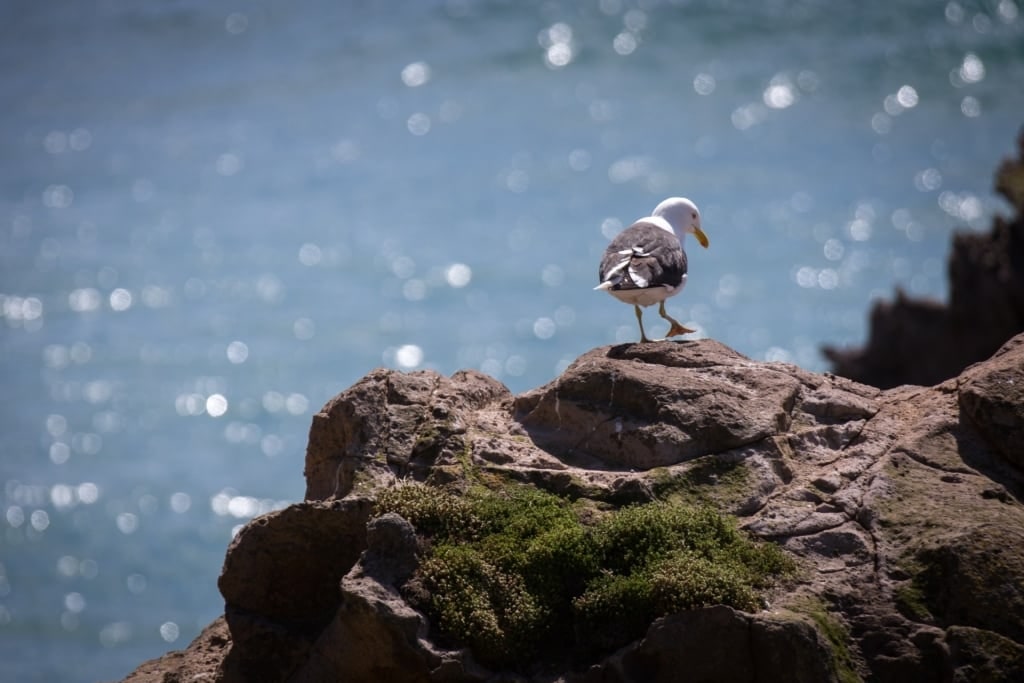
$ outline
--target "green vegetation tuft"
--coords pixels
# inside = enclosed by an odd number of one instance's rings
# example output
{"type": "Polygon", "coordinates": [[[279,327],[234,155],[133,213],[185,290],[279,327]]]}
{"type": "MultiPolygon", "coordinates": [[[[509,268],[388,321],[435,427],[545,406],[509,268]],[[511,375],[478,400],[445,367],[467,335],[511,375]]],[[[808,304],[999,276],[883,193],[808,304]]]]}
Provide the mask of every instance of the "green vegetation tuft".
{"type": "Polygon", "coordinates": [[[915,580],[900,586],[895,592],[895,603],[898,610],[906,617],[919,622],[934,623],[935,619],[928,608],[926,595],[920,581],[915,580]]]}
{"type": "Polygon", "coordinates": [[[545,608],[528,590],[521,575],[504,570],[470,546],[445,544],[437,547],[432,555],[424,561],[420,569],[430,594],[428,610],[437,621],[441,632],[449,635],[456,642],[470,645],[483,662],[508,662],[516,653],[533,649],[533,632],[543,628],[547,620],[545,608]]]}
{"type": "Polygon", "coordinates": [[[443,639],[455,645],[471,647],[481,661],[490,666],[524,671],[553,664],[568,656],[587,657],[613,649],[641,636],[654,619],[674,612],[718,603],[749,611],[759,608],[758,590],[767,587],[775,576],[791,572],[795,564],[775,545],[753,541],[728,518],[707,507],[691,507],[663,502],[625,507],[585,524],[573,502],[528,486],[509,486],[494,491],[478,487],[460,496],[423,484],[404,484],[384,492],[377,501],[377,513],[396,512],[410,521],[424,541],[425,555],[417,572],[416,589],[406,596],[433,619],[443,639]]]}
{"type": "Polygon", "coordinates": [[[706,504],[721,506],[728,506],[742,501],[749,495],[751,474],[747,466],[741,461],[726,461],[711,455],[695,462],[682,472],[661,468],[651,471],[652,479],[651,483],[656,497],[663,500],[678,501],[697,505],[706,504]]]}
{"type": "Polygon", "coordinates": [[[832,648],[832,657],[839,683],[862,683],[863,679],[857,673],[852,654],[849,648],[850,636],[845,627],[833,616],[829,612],[825,604],[815,598],[809,598],[798,601],[790,606],[794,611],[809,616],[821,634],[825,636],[832,648]]]}
{"type": "Polygon", "coordinates": [[[376,502],[376,516],[389,512],[397,513],[411,523],[421,536],[446,538],[458,536],[469,539],[474,538],[480,531],[481,523],[468,501],[438,488],[415,484],[404,484],[382,490],[376,502]]]}

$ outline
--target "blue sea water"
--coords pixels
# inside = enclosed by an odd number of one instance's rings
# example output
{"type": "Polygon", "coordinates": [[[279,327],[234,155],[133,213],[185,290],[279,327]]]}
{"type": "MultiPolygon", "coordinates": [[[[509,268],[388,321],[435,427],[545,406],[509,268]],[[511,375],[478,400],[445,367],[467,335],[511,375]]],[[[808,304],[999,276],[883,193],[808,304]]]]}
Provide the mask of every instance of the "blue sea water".
{"type": "MultiPolygon", "coordinates": [[[[953,230],[983,230],[1006,206],[991,190],[993,173],[1024,123],[1024,18],[1016,0],[862,3],[825,0],[594,0],[589,2],[240,0],[5,0],[0,3],[0,406],[0,681],[84,681],[120,679],[144,660],[184,646],[223,609],[215,583],[230,535],[252,516],[302,499],[304,448],[310,417],[324,402],[375,367],[484,370],[518,392],[540,385],[592,347],[639,338],[632,309],[593,289],[598,259],[609,237],[668,195],[686,194],[701,206],[710,249],[689,243],[691,282],[668,306],[676,318],[754,358],[789,361],[820,372],[822,343],[861,343],[871,302],[901,287],[914,295],[945,297],[945,259],[953,230]]],[[[666,325],[650,310],[646,329],[657,336],[666,325]]]]}

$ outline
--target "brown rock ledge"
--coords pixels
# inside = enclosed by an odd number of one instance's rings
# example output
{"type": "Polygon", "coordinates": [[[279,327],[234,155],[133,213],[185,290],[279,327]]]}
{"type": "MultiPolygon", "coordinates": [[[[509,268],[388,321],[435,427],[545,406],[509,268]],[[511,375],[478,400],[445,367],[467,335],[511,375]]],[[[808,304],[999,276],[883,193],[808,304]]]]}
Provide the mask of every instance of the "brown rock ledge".
{"type": "Polygon", "coordinates": [[[518,396],[484,374],[374,371],[327,403],[313,419],[306,459],[307,501],[252,520],[231,543],[219,584],[226,601],[226,618],[215,621],[186,650],[146,663],[125,681],[503,681],[524,679],[482,669],[465,650],[446,650],[433,642],[427,620],[403,601],[398,588],[416,565],[411,530],[399,516],[367,522],[375,493],[403,476],[442,484],[457,482],[469,472],[529,483],[550,491],[617,505],[671,497],[714,504],[756,536],[776,541],[798,558],[802,568],[798,586],[771,598],[771,607],[753,615],[718,606],[656,620],[645,637],[585,669],[536,678],[570,682],[673,681],[685,671],[704,681],[1011,681],[1024,679],[1024,477],[1021,449],[1024,442],[1024,334],[1008,342],[994,357],[937,386],[881,390],[831,375],[810,373],[789,364],[755,362],[712,340],[601,347],[583,355],[553,382],[518,396]]]}

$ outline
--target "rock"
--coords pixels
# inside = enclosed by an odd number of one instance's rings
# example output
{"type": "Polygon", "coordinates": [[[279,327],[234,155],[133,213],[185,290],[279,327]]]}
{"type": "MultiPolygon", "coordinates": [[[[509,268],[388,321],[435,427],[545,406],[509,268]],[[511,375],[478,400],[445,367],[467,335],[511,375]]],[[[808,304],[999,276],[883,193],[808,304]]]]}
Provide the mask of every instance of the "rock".
{"type": "Polygon", "coordinates": [[[303,666],[287,680],[297,683],[318,683],[322,681],[385,681],[399,683],[432,680],[464,680],[466,675],[462,654],[446,652],[435,647],[427,639],[428,623],[422,615],[407,605],[398,590],[416,567],[417,542],[413,526],[397,515],[389,513],[374,520],[368,525],[367,546],[358,563],[341,581],[341,604],[332,622],[321,634],[303,666]]]}
{"type": "Polygon", "coordinates": [[[225,599],[225,616],[232,635],[231,665],[243,680],[283,680],[306,659],[315,640],[333,618],[341,601],[337,585],[355,563],[367,542],[367,524],[373,501],[354,497],[343,500],[301,503],[257,518],[244,527],[230,543],[218,586],[225,599]]]}
{"type": "Polygon", "coordinates": [[[466,431],[458,419],[465,412],[511,396],[507,388],[495,379],[476,371],[460,371],[450,379],[433,372],[416,372],[398,376],[388,370],[374,371],[326,404],[313,418],[308,441],[305,474],[307,483],[306,500],[324,500],[331,497],[342,498],[363,485],[371,491],[381,478],[385,481],[394,476],[407,476],[427,471],[437,457],[450,458],[452,448],[459,449],[459,435],[466,431]]]}
{"type": "Polygon", "coordinates": [[[712,340],[603,347],[584,354],[552,383],[518,396],[481,374],[375,371],[329,402],[312,422],[306,465],[308,501],[252,520],[230,544],[220,582],[232,642],[215,649],[208,638],[135,673],[138,678],[162,665],[168,677],[195,670],[198,653],[220,653],[219,680],[329,681],[333,680],[478,681],[530,680],[480,667],[470,652],[441,645],[426,618],[402,599],[421,551],[406,521],[391,514],[369,521],[376,493],[405,477],[460,490],[474,482],[517,481],[606,506],[659,499],[708,503],[735,515],[749,533],[780,544],[802,566],[797,582],[768,595],[772,607],[752,615],[722,607],[688,611],[656,621],[644,637],[587,665],[557,673],[565,682],[674,680],[683,670],[696,679],[713,681],[964,680],[1019,680],[1024,674],[1024,472],[1020,458],[1024,376],[1024,334],[1008,342],[994,357],[935,387],[903,386],[885,391],[832,375],[810,373],[788,364],[755,362],[712,340]]]}
{"type": "Polygon", "coordinates": [[[196,681],[240,680],[226,673],[226,656],[231,645],[231,636],[226,621],[222,617],[216,619],[203,630],[186,649],[167,653],[161,657],[145,663],[124,679],[124,683],[182,683],[196,681]]]}
{"type": "Polygon", "coordinates": [[[1024,442],[1024,386],[1020,382],[1019,354],[1012,353],[1013,347],[1022,343],[1022,337],[1016,337],[1006,344],[989,362],[970,369],[963,374],[960,392],[960,404],[964,412],[978,430],[1005,459],[1020,468],[1024,468],[1024,451],[1021,447],[1024,442]]]}
{"type": "Polygon", "coordinates": [[[837,680],[837,673],[832,654],[832,647],[808,618],[793,614],[749,615],[721,605],[687,612],[660,619],[653,624],[644,639],[616,654],[582,675],[571,677],[569,683],[670,683],[681,680],[680,672],[685,672],[685,679],[713,683],[814,683],[837,680]]]}
{"type": "Polygon", "coordinates": [[[959,682],[986,681],[1011,683],[1015,680],[1019,680],[1019,673],[1024,670],[1024,648],[1021,644],[986,631],[967,627],[955,626],[948,629],[947,640],[951,662],[954,667],[953,681],[959,682]]]}
{"type": "Polygon", "coordinates": [[[989,358],[1008,338],[1024,330],[1024,134],[1023,130],[1018,140],[1018,159],[1005,159],[997,173],[995,187],[1017,211],[1013,218],[995,217],[991,231],[985,234],[966,232],[955,235],[948,264],[950,299],[949,304],[910,298],[899,290],[893,302],[880,301],[872,308],[868,344],[861,349],[842,349],[829,345],[822,349],[836,373],[870,385],[887,388],[905,384],[932,385],[955,376],[970,364],[989,358]]]}
{"type": "Polygon", "coordinates": [[[565,462],[583,459],[597,460],[604,467],[646,469],[677,464],[711,452],[720,452],[754,443],[785,429],[801,383],[794,369],[752,363],[720,343],[709,340],[694,347],[692,353],[678,354],[671,345],[631,344],[586,353],[552,383],[515,399],[516,417],[536,445],[565,462]]]}

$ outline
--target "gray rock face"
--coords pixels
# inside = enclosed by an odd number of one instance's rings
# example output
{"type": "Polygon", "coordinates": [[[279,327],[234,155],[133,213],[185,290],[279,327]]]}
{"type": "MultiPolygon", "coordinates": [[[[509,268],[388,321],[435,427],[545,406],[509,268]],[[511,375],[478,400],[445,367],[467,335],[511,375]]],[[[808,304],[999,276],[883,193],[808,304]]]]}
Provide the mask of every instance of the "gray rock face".
{"type": "MultiPolygon", "coordinates": [[[[523,481],[556,493],[614,504],[662,499],[709,503],[737,516],[750,533],[780,543],[802,566],[798,585],[771,598],[771,608],[753,615],[718,607],[682,613],[654,622],[645,637],[584,670],[561,672],[564,682],[677,681],[681,672],[704,681],[1017,680],[1024,678],[1024,486],[1021,451],[1024,440],[1024,336],[1013,339],[995,357],[934,388],[906,386],[886,391],[779,363],[754,362],[712,340],[603,347],[585,354],[550,384],[516,397],[494,379],[469,371],[446,377],[430,372],[375,371],[329,402],[313,421],[306,458],[307,502],[253,520],[231,543],[221,578],[231,642],[214,673],[223,681],[497,681],[514,679],[479,667],[469,652],[439,647],[425,618],[404,602],[398,589],[415,568],[417,550],[407,522],[391,515],[367,524],[375,493],[402,477],[455,486],[471,474],[523,481]]],[[[206,633],[167,666],[181,672],[191,653],[212,650],[206,633]]],[[[129,681],[149,680],[141,668],[129,681]]]]}

